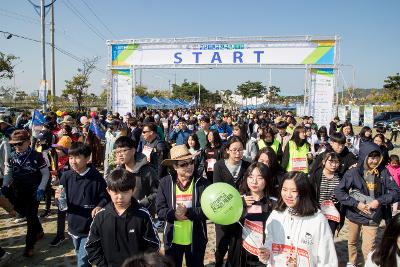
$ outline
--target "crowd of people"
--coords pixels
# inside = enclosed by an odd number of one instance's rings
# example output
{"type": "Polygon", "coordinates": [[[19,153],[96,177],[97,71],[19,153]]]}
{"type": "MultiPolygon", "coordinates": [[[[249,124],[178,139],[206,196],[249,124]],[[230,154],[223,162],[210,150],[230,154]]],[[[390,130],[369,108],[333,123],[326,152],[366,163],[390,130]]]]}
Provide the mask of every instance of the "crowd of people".
{"type": "MultiPolygon", "coordinates": [[[[219,109],[180,109],[176,110],[144,110],[135,115],[114,113],[99,114],[95,112],[71,116],[66,112],[46,113],[40,120],[22,112],[15,121],[5,116],[0,116],[0,177],[2,181],[0,204],[11,214],[16,214],[16,223],[26,220],[27,230],[24,257],[33,257],[35,243],[45,235],[39,218],[50,216],[52,204],[57,205],[57,233],[49,246],[58,247],[66,240],[65,225],[68,220],[68,233],[75,249],[78,266],[183,266],[203,266],[208,237],[215,236],[215,266],[339,266],[334,239],[346,221],[348,229],[348,266],[400,266],[400,217],[397,204],[400,199],[400,157],[389,152],[396,146],[385,135],[384,128],[377,128],[375,136],[371,127],[365,126],[356,135],[350,122],[341,122],[336,116],[328,127],[316,125],[312,117],[296,118],[293,113],[273,110],[236,111],[219,109]],[[215,232],[207,232],[207,223],[211,223],[202,211],[201,198],[205,189],[213,183],[227,183],[237,189],[242,197],[243,213],[238,222],[228,225],[215,224],[215,232]],[[378,230],[383,220],[386,228],[381,241],[377,244],[378,230]],[[357,253],[362,233],[362,256],[357,253]],[[158,232],[163,232],[163,254],[158,232]],[[39,203],[44,201],[44,208],[39,214],[39,203]]],[[[0,264],[10,254],[0,248],[0,264]]],[[[220,204],[230,199],[222,199],[220,204]]]]}

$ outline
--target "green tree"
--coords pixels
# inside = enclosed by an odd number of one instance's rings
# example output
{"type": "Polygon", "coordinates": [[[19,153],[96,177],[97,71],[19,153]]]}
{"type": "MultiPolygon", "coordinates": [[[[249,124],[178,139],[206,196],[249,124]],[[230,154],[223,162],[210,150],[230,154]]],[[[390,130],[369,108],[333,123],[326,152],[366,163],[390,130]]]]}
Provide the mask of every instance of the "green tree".
{"type": "Polygon", "coordinates": [[[280,99],[279,95],[280,91],[280,88],[273,85],[269,87],[267,93],[267,100],[268,104],[271,103],[273,103],[279,100],[280,99]]]}
{"type": "Polygon", "coordinates": [[[240,95],[246,102],[246,107],[247,105],[247,99],[253,97],[261,97],[265,94],[266,90],[266,87],[260,82],[254,82],[248,81],[238,86],[237,87],[236,94],[240,95]]]}
{"type": "Polygon", "coordinates": [[[20,101],[25,99],[28,95],[25,91],[16,91],[15,94],[15,101],[20,101]]]}
{"type": "Polygon", "coordinates": [[[149,93],[148,95],[151,97],[157,97],[168,98],[172,97],[172,95],[170,91],[166,90],[154,90],[154,91],[149,93]]]}
{"type": "Polygon", "coordinates": [[[396,75],[388,76],[387,79],[384,80],[385,84],[383,86],[386,96],[390,96],[390,98],[395,106],[396,109],[400,108],[400,77],[399,73],[396,73],[396,75]]]}
{"type": "Polygon", "coordinates": [[[134,95],[141,96],[146,96],[150,93],[148,93],[148,88],[145,86],[137,86],[132,90],[135,90],[136,94],[134,95]]]}
{"type": "Polygon", "coordinates": [[[74,76],[73,76],[71,80],[65,80],[66,85],[62,95],[65,97],[73,96],[71,97],[77,101],[77,107],[78,111],[82,111],[82,105],[84,100],[87,95],[87,91],[90,86],[89,80],[90,76],[95,68],[98,60],[97,57],[93,59],[86,59],[84,60],[82,68],[78,68],[78,73],[74,76]]]}
{"type": "Polygon", "coordinates": [[[7,55],[1,52],[0,53],[0,80],[6,78],[4,79],[9,79],[13,78],[14,74],[14,68],[13,61],[17,59],[19,59],[15,56],[10,54],[7,55]]]}

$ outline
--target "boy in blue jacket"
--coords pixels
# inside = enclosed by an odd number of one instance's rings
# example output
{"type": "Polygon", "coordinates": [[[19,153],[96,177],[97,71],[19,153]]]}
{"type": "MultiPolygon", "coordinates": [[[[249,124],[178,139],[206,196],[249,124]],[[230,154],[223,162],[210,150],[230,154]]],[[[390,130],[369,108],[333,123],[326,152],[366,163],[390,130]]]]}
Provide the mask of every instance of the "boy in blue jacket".
{"type": "Polygon", "coordinates": [[[365,142],[360,145],[359,156],[359,160],[357,167],[349,169],[344,175],[335,191],[336,197],[346,209],[346,217],[348,221],[349,232],[348,239],[349,263],[355,266],[358,265],[357,258],[357,244],[359,241],[360,232],[362,232],[362,251],[365,261],[370,252],[374,250],[376,241],[378,227],[382,219],[390,219],[391,215],[391,209],[390,204],[397,202],[400,195],[400,190],[388,171],[381,163],[383,158],[379,146],[371,142],[365,142]]]}
{"type": "MultiPolygon", "coordinates": [[[[91,223],[97,212],[103,208],[109,201],[109,196],[106,190],[106,183],[101,174],[92,166],[88,165],[90,159],[91,151],[90,147],[80,141],[72,144],[68,152],[71,170],[64,172],[60,179],[60,185],[63,185],[66,194],[68,209],[68,231],[72,239],[77,257],[77,266],[91,266],[88,262],[88,257],[84,247],[86,243],[91,223]]],[[[56,199],[60,196],[60,189],[56,190],[56,199]]]]}

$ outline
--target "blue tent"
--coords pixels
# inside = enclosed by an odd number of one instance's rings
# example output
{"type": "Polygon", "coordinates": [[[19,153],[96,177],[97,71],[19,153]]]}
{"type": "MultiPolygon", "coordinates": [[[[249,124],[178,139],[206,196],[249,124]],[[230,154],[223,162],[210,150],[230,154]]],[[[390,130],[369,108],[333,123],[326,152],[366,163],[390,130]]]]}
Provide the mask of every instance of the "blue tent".
{"type": "Polygon", "coordinates": [[[144,96],[142,97],[144,101],[148,103],[149,106],[155,107],[159,107],[160,105],[160,103],[147,96],[144,96]]]}
{"type": "Polygon", "coordinates": [[[165,108],[174,108],[174,105],[173,105],[168,101],[164,98],[160,97],[156,98],[158,97],[153,97],[153,101],[154,100],[160,103],[160,107],[161,106],[165,108]]]}
{"type": "Polygon", "coordinates": [[[138,107],[145,107],[149,105],[150,104],[145,101],[139,96],[135,96],[134,102],[135,100],[135,106],[138,107]]]}
{"type": "Polygon", "coordinates": [[[170,101],[174,103],[176,106],[180,107],[185,106],[176,99],[170,99],[170,101]]]}

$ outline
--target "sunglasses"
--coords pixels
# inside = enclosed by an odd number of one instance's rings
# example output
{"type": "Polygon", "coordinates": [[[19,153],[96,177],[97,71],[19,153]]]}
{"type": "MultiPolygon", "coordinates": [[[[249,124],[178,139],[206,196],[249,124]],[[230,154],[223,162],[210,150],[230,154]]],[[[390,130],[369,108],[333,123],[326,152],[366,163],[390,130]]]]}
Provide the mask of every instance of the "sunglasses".
{"type": "Polygon", "coordinates": [[[21,141],[23,142],[20,142],[12,144],[12,146],[22,146],[25,142],[26,141],[21,141]]]}
{"type": "Polygon", "coordinates": [[[181,168],[187,167],[193,164],[194,164],[194,160],[192,160],[190,161],[179,162],[178,161],[177,166],[181,168]]]}

